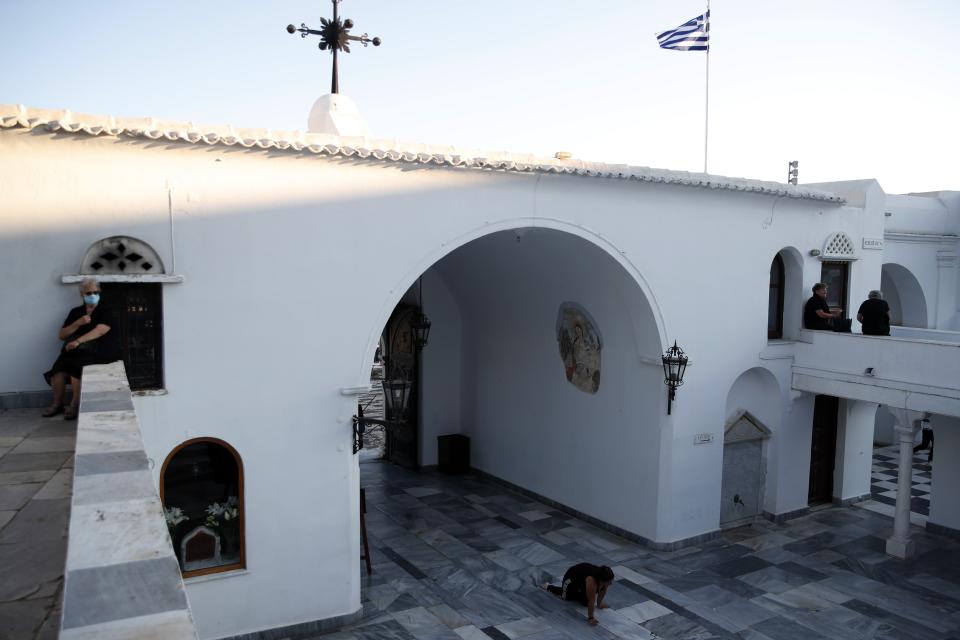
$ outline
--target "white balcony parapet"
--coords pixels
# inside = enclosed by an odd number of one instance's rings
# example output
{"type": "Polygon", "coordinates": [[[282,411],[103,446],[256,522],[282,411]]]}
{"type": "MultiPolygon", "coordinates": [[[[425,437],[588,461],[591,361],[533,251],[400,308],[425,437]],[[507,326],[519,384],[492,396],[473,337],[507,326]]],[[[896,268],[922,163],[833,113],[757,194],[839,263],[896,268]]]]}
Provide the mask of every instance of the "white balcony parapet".
{"type": "Polygon", "coordinates": [[[795,390],[879,403],[893,407],[960,417],[960,340],[955,340],[955,332],[937,332],[947,340],[934,340],[836,333],[825,331],[802,331],[794,351],[792,386],[795,390]]]}
{"type": "Polygon", "coordinates": [[[72,640],[102,638],[196,640],[197,634],[177,561],[166,526],[162,507],[150,470],[122,361],[107,365],[88,366],[84,370],[78,428],[61,625],[60,640],[72,640]]]}

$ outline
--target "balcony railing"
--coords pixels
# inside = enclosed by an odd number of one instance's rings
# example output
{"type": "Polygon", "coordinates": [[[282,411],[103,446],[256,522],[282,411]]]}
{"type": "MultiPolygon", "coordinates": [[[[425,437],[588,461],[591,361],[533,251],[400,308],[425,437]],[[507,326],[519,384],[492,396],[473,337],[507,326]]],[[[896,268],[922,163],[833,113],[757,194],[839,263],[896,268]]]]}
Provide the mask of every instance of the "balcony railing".
{"type": "Polygon", "coordinates": [[[793,389],[886,404],[891,406],[960,417],[960,335],[953,332],[931,332],[927,330],[911,330],[924,337],[934,335],[947,339],[936,340],[894,336],[868,336],[820,331],[802,331],[794,350],[793,389]]]}
{"type": "Polygon", "coordinates": [[[178,564],[169,537],[160,500],[154,484],[122,362],[107,365],[89,366],[84,369],[77,440],[60,638],[163,638],[167,640],[195,640],[197,635],[178,564]]]}

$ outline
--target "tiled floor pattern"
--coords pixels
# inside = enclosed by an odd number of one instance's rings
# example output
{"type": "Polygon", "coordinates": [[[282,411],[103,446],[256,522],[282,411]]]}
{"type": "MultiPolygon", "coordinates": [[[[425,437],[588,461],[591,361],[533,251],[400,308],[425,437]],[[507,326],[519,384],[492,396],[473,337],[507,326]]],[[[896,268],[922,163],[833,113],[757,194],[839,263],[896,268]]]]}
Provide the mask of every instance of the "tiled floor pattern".
{"type": "Polygon", "coordinates": [[[764,522],[726,532],[720,539],[674,552],[658,552],[624,540],[474,476],[453,478],[434,473],[416,474],[380,461],[362,464],[361,479],[366,489],[374,574],[363,582],[364,621],[324,639],[329,640],[487,640],[492,639],[563,640],[586,638],[742,639],[746,640],[906,638],[931,639],[960,638],[960,543],[913,528],[919,555],[905,563],[886,557],[883,544],[892,521],[863,509],[828,508],[781,525],[764,522]],[[562,601],[533,586],[533,581],[560,576],[569,565],[581,561],[612,565],[618,577],[607,598],[610,609],[598,612],[599,627],[590,627],[585,620],[585,609],[562,601]]]}
{"type": "Polygon", "coordinates": [[[44,420],[36,409],[0,411],[0,640],[56,639],[60,626],[60,604],[67,543],[67,532],[73,476],[73,458],[77,421],[65,421],[59,416],[44,420]]]}
{"type": "MultiPolygon", "coordinates": [[[[871,499],[858,504],[858,506],[890,517],[894,515],[897,493],[899,445],[876,447],[873,452],[873,462],[871,474],[871,499]]],[[[911,522],[919,526],[925,525],[929,515],[932,463],[927,461],[928,451],[918,451],[913,458],[911,497],[911,522]]]]}

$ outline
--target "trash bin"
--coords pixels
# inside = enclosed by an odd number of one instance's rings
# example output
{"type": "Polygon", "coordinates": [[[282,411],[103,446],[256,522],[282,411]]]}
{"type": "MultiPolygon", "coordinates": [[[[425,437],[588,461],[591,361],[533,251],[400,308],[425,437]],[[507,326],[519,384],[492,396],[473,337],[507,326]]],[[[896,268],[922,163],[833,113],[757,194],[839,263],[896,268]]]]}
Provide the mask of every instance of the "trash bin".
{"type": "Polygon", "coordinates": [[[449,474],[464,474],[470,471],[470,438],[460,434],[438,435],[438,471],[449,474]]]}

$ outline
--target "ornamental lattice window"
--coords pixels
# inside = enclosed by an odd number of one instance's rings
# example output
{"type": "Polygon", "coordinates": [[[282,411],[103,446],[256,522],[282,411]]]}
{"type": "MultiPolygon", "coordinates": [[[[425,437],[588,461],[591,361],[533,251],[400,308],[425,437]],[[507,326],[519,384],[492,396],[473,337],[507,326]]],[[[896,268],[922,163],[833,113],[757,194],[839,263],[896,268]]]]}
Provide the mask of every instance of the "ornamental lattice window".
{"type": "Polygon", "coordinates": [[[80,273],[89,275],[146,274],[164,274],[164,267],[157,253],[146,242],[127,236],[113,236],[94,243],[88,250],[81,264],[80,273]]]}
{"type": "Polygon", "coordinates": [[[846,234],[842,232],[836,232],[828,237],[824,245],[821,260],[839,261],[851,261],[857,259],[855,252],[854,244],[846,234]]]}

